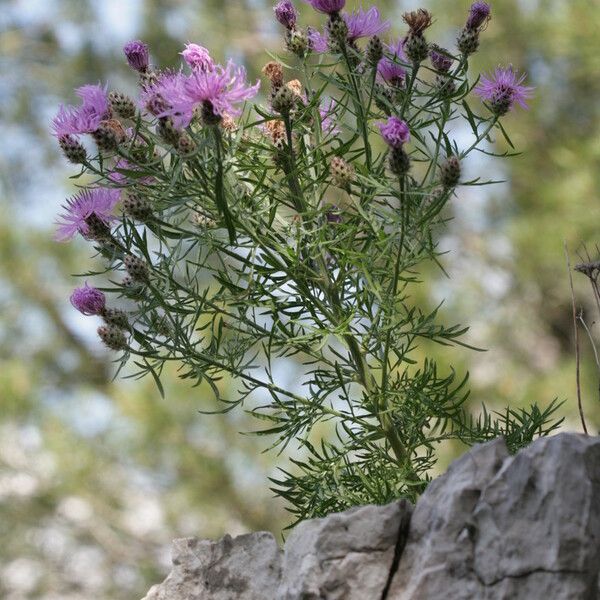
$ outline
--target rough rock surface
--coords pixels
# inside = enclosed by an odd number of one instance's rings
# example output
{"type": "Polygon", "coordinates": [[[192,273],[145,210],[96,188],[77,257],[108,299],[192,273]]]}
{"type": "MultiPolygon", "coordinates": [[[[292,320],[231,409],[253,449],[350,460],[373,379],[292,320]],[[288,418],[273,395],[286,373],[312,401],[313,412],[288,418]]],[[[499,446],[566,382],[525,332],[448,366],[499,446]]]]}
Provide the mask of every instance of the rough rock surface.
{"type": "Polygon", "coordinates": [[[217,542],[192,538],[177,539],[173,543],[173,570],[162,584],[153,586],[144,600],[264,600],[268,598],[274,598],[280,578],[281,552],[272,534],[265,532],[260,532],[233,537],[227,535],[217,542]]]}
{"type": "Polygon", "coordinates": [[[446,473],[432,482],[413,510],[404,500],[383,507],[365,506],[299,524],[287,540],[283,553],[269,533],[257,533],[211,542],[192,538],[174,541],[174,569],[163,583],[152,588],[144,600],[445,600],[600,600],[599,583],[600,559],[600,439],[571,433],[538,440],[514,456],[510,456],[502,439],[477,446],[451,465],[446,473]]]}

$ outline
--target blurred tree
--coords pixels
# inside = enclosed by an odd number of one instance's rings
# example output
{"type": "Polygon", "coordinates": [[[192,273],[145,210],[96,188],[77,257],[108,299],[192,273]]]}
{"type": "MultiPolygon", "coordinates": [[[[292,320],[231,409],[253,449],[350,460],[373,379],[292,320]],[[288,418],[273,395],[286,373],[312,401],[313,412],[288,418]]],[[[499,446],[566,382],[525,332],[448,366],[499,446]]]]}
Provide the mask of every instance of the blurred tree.
{"type": "MultiPolygon", "coordinates": [[[[132,91],[134,83],[119,49],[130,38],[141,37],[150,42],[155,63],[174,66],[184,41],[196,41],[212,49],[216,57],[246,57],[250,78],[255,80],[266,57],[263,46],[282,52],[279,28],[270,15],[271,3],[258,0],[150,0],[133,2],[77,0],[16,0],[3,3],[0,19],[0,118],[4,134],[0,154],[0,517],[0,596],[13,600],[31,598],[130,598],[140,596],[168,568],[168,540],[179,535],[211,536],[252,529],[279,531],[286,518],[269,495],[265,481],[277,457],[259,454],[265,441],[236,435],[255,426],[238,416],[203,417],[196,410],[210,408],[209,393],[170,378],[163,401],[150,381],[110,381],[114,369],[84,322],[66,301],[74,282],[66,273],[82,270],[85,244],[61,245],[51,242],[52,219],[64,197],[72,192],[67,179],[70,172],[46,130],[59,102],[70,100],[73,88],[88,82],[109,80],[111,87],[132,91]]],[[[525,153],[502,174],[507,183],[489,193],[459,192],[452,221],[442,243],[454,252],[444,260],[451,279],[440,278],[425,301],[447,300],[446,319],[472,323],[471,342],[489,349],[488,353],[452,352],[471,370],[474,406],[483,400],[495,407],[566,396],[571,424],[577,427],[569,288],[562,246],[564,238],[571,249],[594,244],[600,187],[600,105],[596,102],[600,88],[600,12],[587,0],[505,0],[493,3],[494,17],[474,58],[483,70],[492,70],[501,59],[527,71],[538,92],[531,111],[512,115],[509,124],[516,146],[525,153]]],[[[438,17],[430,38],[450,46],[467,13],[469,2],[424,2],[438,17]],[[441,24],[453,23],[456,30],[442,29],[441,24]]],[[[403,31],[400,14],[416,3],[376,2],[399,34],[403,31]]],[[[590,422],[600,424],[591,367],[584,391],[590,422]]],[[[576,276],[578,301],[592,311],[587,281],[576,276]]],[[[302,19],[316,25],[321,19],[302,4],[302,19]]],[[[495,162],[482,155],[483,165],[493,171],[495,162]]]]}

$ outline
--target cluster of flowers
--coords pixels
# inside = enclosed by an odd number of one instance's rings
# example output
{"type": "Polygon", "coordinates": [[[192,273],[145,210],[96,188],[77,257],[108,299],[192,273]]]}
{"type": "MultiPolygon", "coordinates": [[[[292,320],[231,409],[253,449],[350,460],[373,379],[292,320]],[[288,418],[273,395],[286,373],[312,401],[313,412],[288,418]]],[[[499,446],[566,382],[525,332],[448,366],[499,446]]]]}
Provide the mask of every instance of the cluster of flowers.
{"type": "MultiPolygon", "coordinates": [[[[75,91],[81,102],[78,106],[61,106],[52,124],[52,130],[68,160],[95,172],[81,136],[90,135],[101,155],[115,158],[109,185],[94,184],[67,200],[58,224],[57,239],[64,242],[78,234],[118,254],[127,273],[123,285],[143,285],[148,279],[149,268],[145,260],[128,252],[113,235],[111,228],[120,219],[113,212],[120,201],[123,213],[135,221],[144,222],[152,220],[152,210],[135,186],[152,185],[152,177],[136,178],[133,185],[124,173],[138,168],[127,160],[132,158],[141,163],[152,158],[148,141],[135,125],[141,111],[154,125],[156,134],[182,157],[192,156],[197,148],[189,129],[191,124],[228,131],[235,130],[241,104],[257,94],[260,84],[247,84],[245,70],[230,61],[223,65],[215,63],[208,50],[198,44],[188,44],[181,53],[189,71],[156,71],[150,66],[148,45],[133,40],[124,47],[125,59],[140,76],[140,95],[137,101],[101,85],[85,85],[75,91]]],[[[452,95],[456,73],[451,72],[455,60],[451,53],[426,41],[424,33],[433,21],[431,15],[423,9],[405,14],[404,19],[409,28],[408,34],[395,42],[384,44],[378,36],[390,29],[390,23],[381,19],[378,8],[360,9],[350,14],[343,12],[346,0],[305,0],[316,10],[329,16],[324,31],[299,27],[297,10],[290,0],[280,0],[274,8],[275,18],[285,27],[287,48],[298,56],[329,51],[343,54],[359,73],[370,66],[375,77],[379,95],[387,100],[380,105],[388,119],[378,124],[381,136],[389,148],[389,166],[392,173],[401,177],[409,171],[410,161],[404,147],[410,140],[410,126],[391,109],[406,89],[409,70],[428,58],[436,74],[435,85],[441,94],[452,95]],[[362,38],[370,38],[363,52],[356,43],[362,38]]],[[[262,70],[271,82],[270,107],[284,119],[266,121],[264,130],[276,147],[286,145],[285,119],[298,103],[306,104],[302,84],[296,80],[284,83],[282,65],[273,61],[262,70]]],[[[127,315],[122,311],[107,308],[104,293],[87,285],[74,291],[71,301],[83,314],[101,316],[106,322],[98,331],[103,341],[113,349],[127,349],[127,315]]],[[[532,89],[523,85],[523,79],[510,68],[497,68],[493,76],[483,77],[475,90],[496,117],[506,114],[517,103],[524,107],[532,89]]],[[[456,40],[463,62],[478,48],[480,33],[490,19],[490,6],[478,0],[471,7],[466,24],[456,40]]],[[[340,157],[334,157],[329,167],[335,184],[346,188],[353,175],[352,167],[340,157]]],[[[457,157],[450,156],[442,166],[442,184],[452,189],[460,179],[460,165],[457,157]]],[[[320,108],[322,131],[332,136],[340,131],[335,121],[335,108],[332,100],[320,108]]],[[[206,224],[208,218],[198,213],[198,219],[206,224]]]]}

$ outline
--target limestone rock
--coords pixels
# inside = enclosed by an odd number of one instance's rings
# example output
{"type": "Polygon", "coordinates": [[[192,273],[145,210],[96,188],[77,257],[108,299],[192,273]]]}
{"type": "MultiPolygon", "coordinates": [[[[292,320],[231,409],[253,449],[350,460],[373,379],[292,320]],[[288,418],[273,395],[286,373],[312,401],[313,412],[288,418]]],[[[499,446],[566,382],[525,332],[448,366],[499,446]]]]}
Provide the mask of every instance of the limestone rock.
{"type": "Polygon", "coordinates": [[[412,508],[409,502],[401,501],[384,506],[371,505],[353,508],[345,512],[303,522],[298,525],[286,541],[283,562],[283,576],[276,600],[354,600],[379,599],[388,582],[399,535],[404,535],[407,529],[412,508]]]}
{"type": "Polygon", "coordinates": [[[174,568],[164,582],[151,588],[144,600],[262,600],[274,598],[280,577],[281,551],[271,533],[259,532],[232,538],[228,535],[216,542],[194,538],[177,539],[173,543],[173,560],[174,568]]]}
{"type": "Polygon", "coordinates": [[[600,439],[572,434],[561,434],[553,437],[540,439],[514,456],[509,456],[503,441],[497,440],[474,448],[451,466],[448,472],[433,482],[420,499],[413,514],[407,543],[388,595],[388,600],[453,599],[510,600],[589,600],[598,598],[598,576],[600,562],[600,439]]]}

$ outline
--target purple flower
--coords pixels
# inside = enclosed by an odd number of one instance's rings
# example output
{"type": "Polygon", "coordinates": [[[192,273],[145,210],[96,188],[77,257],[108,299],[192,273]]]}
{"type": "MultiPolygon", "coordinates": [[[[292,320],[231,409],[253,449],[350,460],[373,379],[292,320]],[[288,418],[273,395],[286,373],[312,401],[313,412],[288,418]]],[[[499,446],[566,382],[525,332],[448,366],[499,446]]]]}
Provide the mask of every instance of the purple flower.
{"type": "Polygon", "coordinates": [[[94,287],[89,286],[86,282],[83,287],[77,288],[74,290],[70,297],[70,302],[78,311],[87,316],[100,315],[105,311],[106,299],[105,295],[101,291],[94,287]]]}
{"type": "Polygon", "coordinates": [[[162,115],[165,111],[174,108],[166,99],[167,96],[172,100],[183,97],[184,93],[184,84],[187,78],[183,73],[179,72],[165,71],[159,75],[156,81],[143,89],[140,95],[140,106],[154,116],[162,115]]]}
{"type": "Polygon", "coordinates": [[[441,72],[445,73],[449,71],[454,61],[449,55],[437,49],[431,49],[429,55],[431,62],[435,69],[441,72]]]}
{"type": "Polygon", "coordinates": [[[303,0],[312,6],[316,10],[323,13],[329,14],[333,14],[337,13],[344,8],[345,4],[345,0],[303,0]]]}
{"type": "Polygon", "coordinates": [[[75,196],[67,200],[63,207],[65,211],[59,218],[63,220],[57,222],[58,228],[55,237],[56,241],[66,241],[72,238],[78,233],[85,236],[89,233],[88,219],[93,216],[106,225],[117,218],[111,214],[120,197],[120,189],[93,188],[84,190],[75,196]]]}
{"type": "Polygon", "coordinates": [[[309,26],[307,30],[308,39],[308,43],[311,50],[318,53],[324,53],[328,51],[328,45],[327,36],[321,33],[317,30],[309,26]]]}
{"type": "Polygon", "coordinates": [[[406,70],[398,62],[408,63],[408,59],[404,50],[404,40],[399,40],[394,44],[385,46],[391,57],[385,56],[379,61],[377,68],[379,77],[384,81],[395,86],[400,87],[404,81],[406,76],[406,70]]]}
{"type": "Polygon", "coordinates": [[[230,60],[225,68],[219,65],[209,72],[196,70],[188,77],[182,79],[176,78],[162,89],[161,94],[169,106],[161,116],[172,116],[175,127],[187,127],[193,115],[194,108],[199,105],[209,105],[214,115],[236,115],[241,112],[235,105],[252,97],[257,93],[260,83],[258,82],[253,86],[246,86],[246,73],[244,67],[236,67],[230,60]]]}
{"type": "Polygon", "coordinates": [[[487,3],[482,1],[477,1],[471,5],[469,14],[466,25],[467,29],[477,29],[490,17],[491,9],[487,3]]]}
{"type": "Polygon", "coordinates": [[[129,42],[124,46],[123,50],[126,56],[129,65],[134,69],[141,73],[143,73],[147,71],[149,64],[149,50],[147,45],[143,42],[139,40],[134,40],[129,42]]]}
{"type": "Polygon", "coordinates": [[[481,99],[489,102],[493,112],[500,116],[504,115],[512,109],[516,102],[523,108],[527,110],[528,106],[526,100],[532,96],[533,88],[521,85],[525,79],[525,73],[519,77],[514,71],[511,65],[507,68],[497,67],[492,77],[482,76],[480,82],[475,88],[475,92],[481,99]]]}
{"type": "Polygon", "coordinates": [[[343,17],[348,27],[348,40],[351,42],[363,37],[368,37],[379,34],[390,28],[390,21],[381,21],[380,14],[376,7],[372,7],[365,11],[361,8],[350,14],[344,14],[343,17]]]}
{"type": "Polygon", "coordinates": [[[298,14],[296,8],[290,0],[280,0],[274,8],[275,16],[279,23],[289,30],[295,29],[298,14]]]}
{"type": "Polygon", "coordinates": [[[340,131],[335,122],[335,101],[331,98],[321,105],[319,109],[322,131],[329,135],[334,135],[340,133],[340,131]]]}
{"type": "Polygon", "coordinates": [[[106,88],[99,85],[86,85],[76,89],[76,94],[82,99],[82,103],[79,107],[67,106],[61,105],[57,114],[52,122],[52,127],[53,133],[56,137],[60,138],[66,135],[75,135],[94,132],[98,127],[100,121],[109,117],[110,113],[110,108],[106,88]]]}
{"type": "Polygon", "coordinates": [[[210,56],[209,52],[205,47],[192,43],[188,43],[180,54],[181,54],[186,62],[192,69],[196,69],[207,72],[214,70],[215,64],[210,56]]]}
{"type": "Polygon", "coordinates": [[[392,148],[399,148],[410,140],[410,133],[408,125],[402,120],[395,116],[391,116],[385,123],[379,123],[380,132],[385,142],[392,148]]]}

